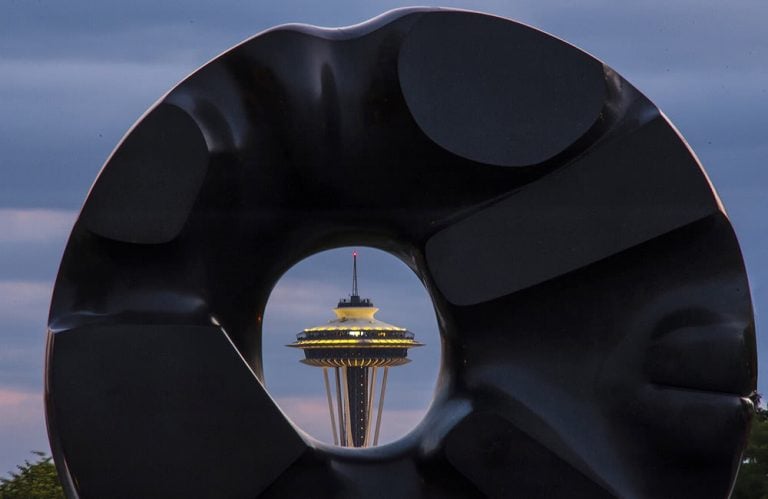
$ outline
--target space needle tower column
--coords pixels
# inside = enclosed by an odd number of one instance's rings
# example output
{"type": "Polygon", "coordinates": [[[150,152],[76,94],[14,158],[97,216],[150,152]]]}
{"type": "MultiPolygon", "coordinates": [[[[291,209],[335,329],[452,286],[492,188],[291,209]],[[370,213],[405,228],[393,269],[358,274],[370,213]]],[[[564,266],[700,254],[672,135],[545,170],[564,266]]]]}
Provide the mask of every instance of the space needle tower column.
{"type": "Polygon", "coordinates": [[[336,317],[324,325],[308,328],[297,335],[297,341],[287,346],[304,349],[305,357],[301,362],[322,369],[331,422],[334,444],[349,447],[367,447],[378,443],[387,378],[389,368],[411,362],[407,357],[407,349],[424,345],[414,340],[414,334],[404,328],[383,322],[374,317],[378,310],[368,298],[361,298],[358,291],[357,268],[357,252],[353,252],[353,267],[352,292],[348,299],[341,299],[334,311],[336,317]],[[380,367],[382,372],[378,403],[376,405],[377,376],[380,367]],[[329,369],[333,370],[335,389],[335,398],[330,385],[329,369]],[[374,405],[378,406],[374,416],[374,405]]]}

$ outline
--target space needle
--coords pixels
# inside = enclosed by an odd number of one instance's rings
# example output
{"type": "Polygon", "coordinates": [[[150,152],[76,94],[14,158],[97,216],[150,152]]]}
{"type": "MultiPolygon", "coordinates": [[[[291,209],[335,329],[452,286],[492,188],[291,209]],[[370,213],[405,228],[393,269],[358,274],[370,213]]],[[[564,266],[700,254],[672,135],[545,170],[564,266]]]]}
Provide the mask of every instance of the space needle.
{"type": "Polygon", "coordinates": [[[414,334],[407,329],[383,322],[374,317],[378,310],[368,298],[361,298],[358,291],[357,268],[357,252],[353,252],[352,292],[348,299],[341,299],[333,310],[335,317],[326,324],[305,329],[297,335],[297,341],[286,346],[303,349],[306,357],[300,361],[311,366],[322,368],[334,444],[346,447],[367,447],[378,444],[388,372],[389,368],[408,363],[407,352],[410,348],[424,345],[414,340],[414,334]],[[378,403],[374,404],[379,370],[382,370],[378,403]],[[332,392],[328,370],[333,370],[335,398],[332,392]],[[378,406],[374,425],[374,405],[378,406]]]}

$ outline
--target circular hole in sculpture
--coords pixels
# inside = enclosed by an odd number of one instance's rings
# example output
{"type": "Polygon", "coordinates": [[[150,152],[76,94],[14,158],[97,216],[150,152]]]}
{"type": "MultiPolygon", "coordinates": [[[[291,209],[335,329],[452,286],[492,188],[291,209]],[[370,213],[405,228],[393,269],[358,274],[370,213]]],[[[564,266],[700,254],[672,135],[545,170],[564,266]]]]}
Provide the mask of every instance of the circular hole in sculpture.
{"type": "Polygon", "coordinates": [[[383,251],[365,247],[336,249],[316,254],[300,262],[286,272],[271,292],[265,311],[262,332],[262,352],[265,384],[270,394],[287,416],[306,433],[323,442],[344,447],[361,448],[390,443],[404,436],[421,421],[432,400],[440,364],[440,335],[432,303],[425,288],[415,274],[397,258],[383,251]]]}

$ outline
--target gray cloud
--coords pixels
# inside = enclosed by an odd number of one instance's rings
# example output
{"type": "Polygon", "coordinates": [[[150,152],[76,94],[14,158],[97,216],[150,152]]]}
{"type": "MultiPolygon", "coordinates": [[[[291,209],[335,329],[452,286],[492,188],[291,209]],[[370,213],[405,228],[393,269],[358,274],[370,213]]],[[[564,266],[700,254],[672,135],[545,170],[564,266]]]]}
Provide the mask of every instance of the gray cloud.
{"type": "MultiPolygon", "coordinates": [[[[283,397],[277,400],[279,405],[285,414],[289,416],[296,425],[311,436],[325,442],[332,442],[327,403],[323,397],[301,396],[303,397],[283,397]]],[[[383,416],[379,444],[386,444],[401,438],[416,426],[423,416],[423,411],[419,410],[397,409],[388,409],[383,416]]]]}
{"type": "Polygon", "coordinates": [[[0,442],[2,442],[2,451],[0,451],[0,477],[7,477],[8,472],[17,471],[16,466],[25,458],[33,460],[34,456],[30,455],[31,450],[48,451],[48,446],[43,413],[43,400],[42,393],[38,390],[20,390],[10,389],[0,386],[0,442]]]}
{"type": "Polygon", "coordinates": [[[3,152],[2,167],[4,178],[0,186],[0,207],[50,207],[78,209],[90,185],[107,157],[134,121],[175,82],[183,77],[188,69],[170,65],[97,62],[75,62],[64,60],[39,62],[0,59],[0,73],[5,76],[0,83],[0,116],[9,117],[0,121],[0,148],[3,152]]]}
{"type": "Polygon", "coordinates": [[[39,391],[42,383],[42,378],[47,312],[50,300],[52,286],[50,281],[0,281],[0,345],[0,389],[18,389],[39,391]]]}
{"type": "MultiPolygon", "coordinates": [[[[0,209],[0,281],[0,289],[2,289],[2,280],[51,282],[55,276],[62,251],[76,216],[74,211],[39,209],[0,209]]],[[[0,304],[0,317],[3,317],[2,309],[4,305],[0,304]]]]}
{"type": "Polygon", "coordinates": [[[0,243],[18,243],[31,242],[36,243],[53,241],[62,243],[69,233],[75,221],[76,214],[72,211],[36,209],[0,209],[0,243]]]}
{"type": "Polygon", "coordinates": [[[0,281],[0,316],[4,317],[4,322],[16,325],[30,323],[46,322],[38,316],[40,309],[47,306],[50,301],[52,287],[50,282],[22,281],[0,281]]]}

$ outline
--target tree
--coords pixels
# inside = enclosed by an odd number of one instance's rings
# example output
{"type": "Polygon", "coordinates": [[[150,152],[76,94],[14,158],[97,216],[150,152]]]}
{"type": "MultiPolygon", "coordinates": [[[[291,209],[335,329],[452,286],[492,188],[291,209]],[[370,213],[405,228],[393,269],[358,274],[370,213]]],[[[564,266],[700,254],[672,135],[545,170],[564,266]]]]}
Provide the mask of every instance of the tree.
{"type": "Polygon", "coordinates": [[[32,463],[26,459],[23,465],[17,465],[18,472],[10,472],[10,478],[0,478],[0,499],[64,499],[64,494],[55,469],[50,457],[43,452],[33,451],[33,454],[37,456],[37,460],[32,463]]]}
{"type": "Polygon", "coordinates": [[[768,409],[756,405],[756,413],[753,421],[747,448],[744,453],[739,473],[731,499],[768,499],[768,409]]]}

